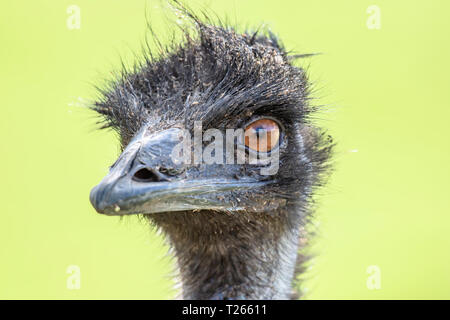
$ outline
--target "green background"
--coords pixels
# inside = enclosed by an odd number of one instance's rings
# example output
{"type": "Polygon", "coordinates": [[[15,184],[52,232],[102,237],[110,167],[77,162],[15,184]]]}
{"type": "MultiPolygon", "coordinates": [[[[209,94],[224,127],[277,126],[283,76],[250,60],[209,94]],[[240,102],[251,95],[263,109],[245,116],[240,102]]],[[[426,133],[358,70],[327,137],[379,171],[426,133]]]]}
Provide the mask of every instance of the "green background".
{"type": "MultiPolygon", "coordinates": [[[[304,61],[315,84],[318,103],[328,106],[318,121],[336,138],[335,172],[328,186],[320,191],[316,224],[319,232],[311,249],[317,256],[306,276],[307,299],[450,298],[449,134],[450,6],[448,1],[409,1],[375,0],[365,1],[211,0],[190,2],[193,7],[209,7],[221,16],[245,26],[266,22],[283,40],[287,48],[300,53],[319,52],[324,54],[304,61]],[[377,4],[381,10],[381,30],[369,30],[366,25],[368,5],[377,4]],[[367,266],[377,265],[381,271],[381,290],[367,289],[367,266]]],[[[0,298],[88,298],[163,299],[173,297],[172,263],[162,238],[135,217],[122,219],[97,215],[88,201],[89,191],[105,174],[120,151],[114,133],[96,130],[95,115],[83,106],[83,101],[96,97],[93,87],[118,68],[120,55],[131,62],[146,34],[146,15],[164,39],[167,23],[164,16],[172,16],[163,1],[63,0],[44,1],[2,0],[0,8],[0,125],[1,136],[0,298]],[[81,29],[72,31],[66,27],[67,6],[77,4],[81,10],[81,29]],[[78,265],[81,270],[81,289],[69,290],[66,286],[68,265],[78,265]]]]}

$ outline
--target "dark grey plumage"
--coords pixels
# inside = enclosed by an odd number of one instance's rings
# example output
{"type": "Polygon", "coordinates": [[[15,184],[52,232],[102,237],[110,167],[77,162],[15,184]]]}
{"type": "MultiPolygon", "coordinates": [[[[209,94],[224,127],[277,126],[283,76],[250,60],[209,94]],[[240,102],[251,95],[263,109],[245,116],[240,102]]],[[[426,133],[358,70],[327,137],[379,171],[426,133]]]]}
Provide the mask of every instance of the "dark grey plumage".
{"type": "Polygon", "coordinates": [[[321,185],[327,172],[332,146],[331,138],[310,123],[311,115],[318,110],[310,105],[310,87],[304,70],[292,65],[290,58],[278,39],[271,33],[238,33],[235,29],[202,21],[190,11],[183,9],[195,26],[196,34],[186,33],[182,44],[172,44],[156,57],[148,50],[142,62],[131,71],[124,71],[102,91],[102,97],[92,108],[103,116],[103,125],[118,131],[123,149],[145,127],[149,134],[176,127],[192,129],[195,120],[202,121],[203,129],[216,128],[223,131],[227,128],[239,128],[250,120],[261,116],[274,118],[283,125],[283,143],[280,147],[280,166],[277,175],[263,176],[259,172],[260,165],[193,165],[186,168],[183,176],[171,175],[174,180],[220,177],[240,180],[248,178],[271,182],[264,186],[207,196],[216,197],[231,208],[238,203],[241,209],[205,210],[204,209],[146,214],[136,209],[136,213],[141,213],[164,232],[175,253],[182,283],[183,298],[206,299],[284,299],[290,297],[294,275],[295,259],[299,266],[305,256],[296,254],[306,242],[307,234],[304,228],[311,211],[311,197],[315,188],[321,185]]]}

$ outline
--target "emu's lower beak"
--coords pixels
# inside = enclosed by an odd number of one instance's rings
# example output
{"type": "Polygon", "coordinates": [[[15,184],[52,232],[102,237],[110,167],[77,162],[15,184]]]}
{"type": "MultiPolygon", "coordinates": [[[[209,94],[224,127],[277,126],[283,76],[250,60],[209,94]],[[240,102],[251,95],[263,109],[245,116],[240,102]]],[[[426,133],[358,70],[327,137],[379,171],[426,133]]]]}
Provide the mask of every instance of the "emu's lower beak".
{"type": "Polygon", "coordinates": [[[146,135],[145,129],[135,137],[119,157],[115,164],[111,168],[109,174],[90,192],[90,200],[97,212],[108,215],[145,214],[162,212],[211,209],[220,210],[237,210],[241,209],[238,205],[226,200],[229,193],[240,189],[247,189],[268,183],[250,179],[204,178],[191,176],[185,169],[185,165],[176,165],[171,158],[172,151],[176,144],[180,143],[180,129],[173,128],[151,135],[146,135]]]}

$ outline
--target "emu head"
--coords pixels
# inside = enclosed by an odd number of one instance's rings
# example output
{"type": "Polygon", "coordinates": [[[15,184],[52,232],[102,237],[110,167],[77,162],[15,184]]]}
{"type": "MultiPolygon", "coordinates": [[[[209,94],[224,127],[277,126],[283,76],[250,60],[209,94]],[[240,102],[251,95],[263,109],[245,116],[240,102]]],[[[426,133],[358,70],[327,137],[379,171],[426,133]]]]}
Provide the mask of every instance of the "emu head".
{"type": "Polygon", "coordinates": [[[315,110],[309,103],[309,88],[305,70],[291,65],[291,59],[273,34],[246,33],[240,34],[233,29],[205,24],[197,20],[197,37],[186,36],[181,45],[174,45],[155,59],[148,51],[142,63],[132,71],[125,71],[103,91],[102,99],[95,104],[94,109],[103,116],[105,126],[115,129],[119,134],[123,152],[111,167],[109,173],[91,192],[90,200],[99,213],[110,215],[142,214],[163,231],[174,250],[182,283],[183,297],[204,299],[241,298],[286,298],[290,295],[299,240],[306,236],[300,232],[308,213],[312,192],[321,180],[331,148],[329,139],[308,121],[315,110]]]}

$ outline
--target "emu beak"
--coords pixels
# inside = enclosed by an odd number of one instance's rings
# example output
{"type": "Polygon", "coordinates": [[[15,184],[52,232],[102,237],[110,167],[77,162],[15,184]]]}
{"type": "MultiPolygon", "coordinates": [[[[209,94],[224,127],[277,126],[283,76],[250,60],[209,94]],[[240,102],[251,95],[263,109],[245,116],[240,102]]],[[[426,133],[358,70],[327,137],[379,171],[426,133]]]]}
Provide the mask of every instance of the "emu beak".
{"type": "Polygon", "coordinates": [[[212,210],[241,210],[237,204],[227,203],[223,200],[230,191],[235,191],[239,189],[246,189],[267,184],[269,182],[260,182],[252,178],[245,179],[205,178],[191,176],[186,170],[186,164],[176,165],[171,157],[173,148],[180,143],[181,129],[173,128],[149,135],[146,130],[141,130],[129,144],[112,167],[108,175],[96,186],[91,190],[90,201],[97,212],[108,215],[145,214],[164,212],[207,209],[212,210]]]}

